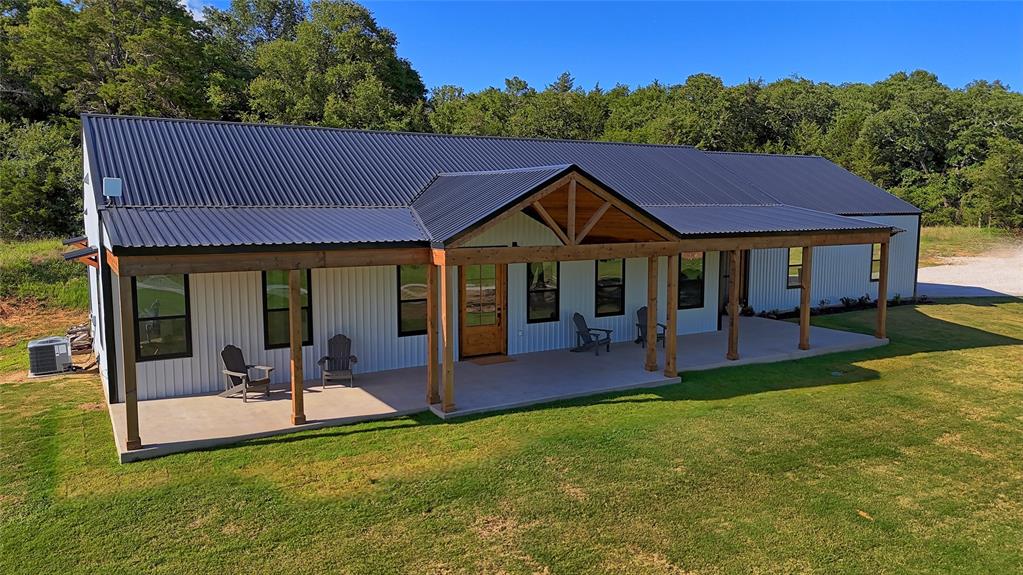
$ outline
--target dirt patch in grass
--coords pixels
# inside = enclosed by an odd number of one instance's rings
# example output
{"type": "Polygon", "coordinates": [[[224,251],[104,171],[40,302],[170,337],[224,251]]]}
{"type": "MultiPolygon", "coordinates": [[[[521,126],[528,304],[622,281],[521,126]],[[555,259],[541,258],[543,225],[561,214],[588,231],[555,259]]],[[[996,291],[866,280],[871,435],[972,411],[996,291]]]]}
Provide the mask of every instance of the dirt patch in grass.
{"type": "Polygon", "coordinates": [[[48,335],[63,334],[67,328],[88,322],[89,314],[87,310],[50,307],[33,300],[0,300],[0,326],[4,326],[0,333],[0,347],[9,347],[26,340],[48,335]]]}

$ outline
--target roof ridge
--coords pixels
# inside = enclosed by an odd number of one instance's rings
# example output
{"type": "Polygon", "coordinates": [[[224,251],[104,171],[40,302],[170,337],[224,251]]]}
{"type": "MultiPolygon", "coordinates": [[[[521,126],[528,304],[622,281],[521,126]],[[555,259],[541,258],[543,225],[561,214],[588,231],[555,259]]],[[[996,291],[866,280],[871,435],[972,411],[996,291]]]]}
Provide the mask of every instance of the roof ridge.
{"type": "Polygon", "coordinates": [[[788,205],[779,202],[773,203],[671,203],[649,204],[637,204],[645,208],[652,207],[768,207],[783,206],[788,205]]]}
{"type": "Polygon", "coordinates": [[[127,205],[114,205],[100,206],[101,209],[142,209],[146,210],[161,209],[410,209],[412,205],[350,205],[328,204],[293,205],[263,204],[242,205],[238,204],[229,205],[211,204],[129,204],[127,205]]]}
{"type": "Polygon", "coordinates": [[[437,172],[435,177],[448,176],[486,175],[494,174],[513,173],[534,172],[552,170],[565,170],[576,165],[569,162],[569,164],[557,164],[516,168],[512,168],[492,170],[478,170],[459,172],[437,172]]]}
{"type": "Polygon", "coordinates": [[[286,124],[277,124],[257,122],[181,118],[89,113],[82,113],[81,118],[103,118],[121,120],[137,120],[182,123],[210,124],[234,126],[251,126],[265,128],[287,128],[368,134],[373,135],[407,135],[425,137],[468,139],[481,139],[544,142],[554,142],[661,148],[674,149],[688,149],[699,150],[693,146],[682,144],[660,144],[631,142],[558,138],[525,137],[461,134],[449,134],[433,132],[422,132],[391,130],[376,130],[353,128],[345,128],[316,125],[286,124]]]}
{"type": "Polygon", "coordinates": [[[729,150],[699,150],[707,154],[718,154],[760,156],[783,157],[815,159],[827,159],[822,156],[817,154],[800,154],[782,153],[760,152],[728,151],[729,150]]]}

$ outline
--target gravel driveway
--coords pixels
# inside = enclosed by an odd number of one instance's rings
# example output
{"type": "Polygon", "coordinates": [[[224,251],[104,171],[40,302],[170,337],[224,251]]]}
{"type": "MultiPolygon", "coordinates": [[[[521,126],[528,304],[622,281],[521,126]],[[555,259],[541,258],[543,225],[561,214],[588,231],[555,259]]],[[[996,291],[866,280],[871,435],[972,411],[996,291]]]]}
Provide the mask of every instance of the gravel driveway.
{"type": "Polygon", "coordinates": [[[948,258],[950,264],[938,266],[921,268],[918,272],[918,294],[932,298],[951,297],[1003,296],[1007,295],[1023,296],[1023,243],[1017,243],[1011,246],[997,249],[981,256],[948,258]]]}

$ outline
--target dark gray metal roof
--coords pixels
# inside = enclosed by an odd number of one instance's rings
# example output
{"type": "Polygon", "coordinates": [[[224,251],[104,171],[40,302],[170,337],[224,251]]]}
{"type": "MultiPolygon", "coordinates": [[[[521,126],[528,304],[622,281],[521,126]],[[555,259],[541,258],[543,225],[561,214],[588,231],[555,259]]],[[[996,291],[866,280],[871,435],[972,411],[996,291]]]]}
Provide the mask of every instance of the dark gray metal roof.
{"type": "Polygon", "coordinates": [[[429,239],[417,222],[410,208],[311,207],[287,208],[265,207],[216,208],[150,207],[117,207],[106,210],[103,215],[112,246],[135,248],[217,246],[244,246],[400,242],[422,242],[429,239]]]}
{"type": "Polygon", "coordinates": [[[72,260],[97,253],[99,249],[96,247],[84,247],[62,253],[64,260],[72,260]]]}
{"type": "Polygon", "coordinates": [[[95,115],[84,115],[82,124],[95,168],[94,181],[115,176],[123,180],[123,197],[113,201],[115,205],[248,206],[407,206],[439,173],[486,171],[574,164],[637,204],[684,203],[775,203],[770,197],[721,167],[700,151],[688,147],[557,140],[459,136],[413,133],[381,132],[290,126],[95,115]]]}
{"type": "Polygon", "coordinates": [[[675,229],[681,236],[701,236],[767,233],[790,233],[884,229],[892,229],[888,225],[786,205],[742,205],[716,206],[646,206],[646,210],[675,229]]]}
{"type": "Polygon", "coordinates": [[[920,214],[919,209],[824,158],[817,156],[806,156],[721,152],[706,152],[713,160],[735,174],[744,178],[780,203],[832,213],[854,215],[881,214],[920,214]]]}
{"type": "Polygon", "coordinates": [[[547,184],[571,169],[571,164],[510,170],[452,173],[440,173],[411,204],[434,241],[446,241],[498,212],[521,197],[547,184]]]}
{"type": "Polygon", "coordinates": [[[684,233],[726,233],[782,225],[776,221],[735,221],[731,207],[712,211],[708,206],[773,206],[773,210],[743,212],[758,218],[786,217],[785,230],[849,229],[846,219],[823,220],[821,213],[920,213],[913,207],[821,158],[705,153],[690,147],[556,140],[458,136],[98,115],[83,115],[83,130],[95,193],[100,197],[102,177],[117,177],[124,183],[121,198],[96,198],[115,247],[164,247],[445,241],[483,221],[513,201],[574,167],[660,220],[659,206],[673,206],[664,222],[684,233]],[[784,211],[778,204],[801,206],[811,210],[784,211]],[[683,219],[678,218],[681,206],[695,207],[683,219]]]}

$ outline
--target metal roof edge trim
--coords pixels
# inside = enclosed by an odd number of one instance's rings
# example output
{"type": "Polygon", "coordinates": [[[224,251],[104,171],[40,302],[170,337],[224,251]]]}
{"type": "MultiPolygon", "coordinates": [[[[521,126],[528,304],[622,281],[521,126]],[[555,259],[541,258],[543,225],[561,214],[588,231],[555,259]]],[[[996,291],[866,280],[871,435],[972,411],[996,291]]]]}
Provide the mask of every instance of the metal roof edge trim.
{"type": "Polygon", "coordinates": [[[373,134],[383,135],[394,134],[442,138],[473,139],[504,140],[542,142],[560,142],[583,143],[603,145],[659,148],[668,149],[684,149],[699,150],[693,146],[681,144],[660,144],[614,141],[592,140],[578,140],[563,138],[547,138],[461,134],[451,134],[432,132],[420,132],[389,130],[376,130],[312,125],[290,124],[273,124],[261,122],[256,122],[162,117],[91,113],[82,113],[81,117],[172,122],[179,123],[196,123],[235,126],[255,126],[271,128],[287,128],[373,134]]]}

